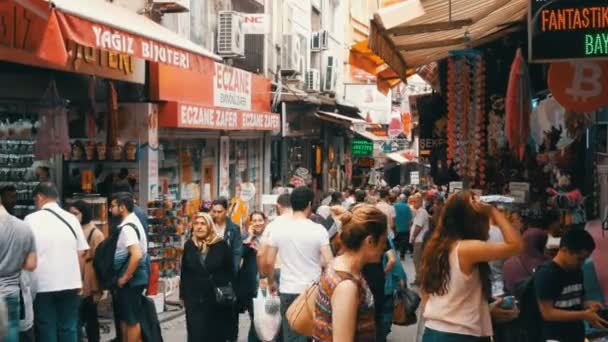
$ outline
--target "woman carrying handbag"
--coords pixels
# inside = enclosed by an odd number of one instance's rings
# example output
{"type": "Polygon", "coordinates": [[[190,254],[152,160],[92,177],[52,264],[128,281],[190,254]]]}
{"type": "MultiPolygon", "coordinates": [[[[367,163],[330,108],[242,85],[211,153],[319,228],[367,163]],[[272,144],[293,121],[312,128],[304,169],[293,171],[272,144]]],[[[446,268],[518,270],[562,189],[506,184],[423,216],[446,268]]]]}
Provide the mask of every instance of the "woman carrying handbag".
{"type": "Polygon", "coordinates": [[[198,213],[194,218],[192,230],[192,238],[185,243],[182,264],[180,290],[180,296],[184,303],[186,311],[186,322],[189,342],[225,342],[234,334],[231,330],[234,325],[234,305],[236,298],[232,285],[235,277],[231,250],[223,239],[217,235],[211,215],[204,213],[198,213]]]}

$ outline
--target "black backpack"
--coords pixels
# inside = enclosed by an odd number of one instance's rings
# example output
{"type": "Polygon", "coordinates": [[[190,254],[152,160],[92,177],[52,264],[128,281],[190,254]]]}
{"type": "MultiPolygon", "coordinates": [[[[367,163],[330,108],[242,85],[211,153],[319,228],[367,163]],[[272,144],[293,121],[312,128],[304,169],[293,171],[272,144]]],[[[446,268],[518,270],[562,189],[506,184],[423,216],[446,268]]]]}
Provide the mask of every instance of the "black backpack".
{"type": "Polygon", "coordinates": [[[520,304],[520,314],[518,318],[518,327],[520,331],[520,337],[518,341],[537,342],[542,340],[542,325],[543,321],[536,295],[534,284],[534,276],[530,276],[519,284],[517,287],[515,295],[520,304]]]}
{"type": "MultiPolygon", "coordinates": [[[[119,236],[122,229],[127,226],[132,227],[135,231],[139,241],[140,237],[140,233],[136,226],[132,223],[128,223],[123,226],[118,228],[105,240],[98,245],[93,260],[93,265],[98,282],[101,288],[108,290],[114,288],[120,276],[119,271],[114,270],[114,260],[119,236]]],[[[124,262],[128,264],[128,259],[124,262]]]]}

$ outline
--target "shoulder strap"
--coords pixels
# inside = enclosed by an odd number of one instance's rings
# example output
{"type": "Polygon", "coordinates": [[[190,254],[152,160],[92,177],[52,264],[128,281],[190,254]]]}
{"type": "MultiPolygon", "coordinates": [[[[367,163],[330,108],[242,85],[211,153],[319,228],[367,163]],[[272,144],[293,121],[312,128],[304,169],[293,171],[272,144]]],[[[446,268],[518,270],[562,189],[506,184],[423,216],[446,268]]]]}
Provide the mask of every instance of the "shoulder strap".
{"type": "Polygon", "coordinates": [[[90,247],[91,240],[94,233],[97,229],[96,227],[93,227],[90,232],[87,238],[87,242],[89,245],[90,247]]]}
{"type": "Polygon", "coordinates": [[[57,213],[51,209],[45,208],[43,210],[51,213],[64,223],[70,230],[76,240],[77,240],[77,236],[74,230],[68,222],[57,213]]]}
{"type": "Polygon", "coordinates": [[[127,223],[119,227],[122,229],[124,227],[128,226],[132,228],[136,233],[138,238],[138,241],[141,240],[140,232],[139,231],[135,224],[131,223],[127,223]]]}

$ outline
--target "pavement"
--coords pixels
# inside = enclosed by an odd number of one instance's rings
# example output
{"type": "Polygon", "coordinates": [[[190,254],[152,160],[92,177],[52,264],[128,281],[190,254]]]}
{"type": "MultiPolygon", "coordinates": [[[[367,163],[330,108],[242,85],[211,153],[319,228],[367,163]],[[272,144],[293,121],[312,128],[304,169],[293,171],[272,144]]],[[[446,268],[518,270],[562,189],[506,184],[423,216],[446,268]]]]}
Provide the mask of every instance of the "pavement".
{"type": "MultiPolygon", "coordinates": [[[[187,341],[187,334],[186,329],[185,314],[183,310],[177,306],[167,305],[168,310],[158,315],[161,323],[163,337],[165,342],[182,342],[187,341]]],[[[392,332],[388,337],[388,342],[415,342],[416,330],[416,325],[405,327],[393,326],[392,332]]],[[[238,342],[246,342],[249,329],[251,323],[248,314],[247,313],[240,315],[239,324],[239,337],[238,342]]],[[[110,341],[115,335],[112,321],[107,318],[101,319],[103,333],[102,336],[102,341],[110,341]]],[[[402,262],[409,280],[413,279],[415,273],[411,256],[406,256],[406,260],[402,262]]]]}

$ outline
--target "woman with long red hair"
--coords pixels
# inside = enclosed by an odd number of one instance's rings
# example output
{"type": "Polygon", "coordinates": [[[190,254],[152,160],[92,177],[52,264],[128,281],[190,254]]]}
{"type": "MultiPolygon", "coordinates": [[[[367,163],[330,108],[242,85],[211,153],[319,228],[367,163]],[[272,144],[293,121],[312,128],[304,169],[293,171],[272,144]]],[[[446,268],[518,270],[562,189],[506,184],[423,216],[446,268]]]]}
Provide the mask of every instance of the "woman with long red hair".
{"type": "Polygon", "coordinates": [[[478,201],[472,192],[462,191],[451,196],[446,203],[437,226],[424,251],[420,271],[423,306],[423,316],[426,321],[423,342],[431,342],[490,341],[493,334],[490,311],[491,293],[489,262],[508,258],[521,252],[523,245],[520,234],[496,208],[478,201]],[[490,220],[494,221],[504,235],[504,242],[496,243],[488,242],[490,220]]]}

